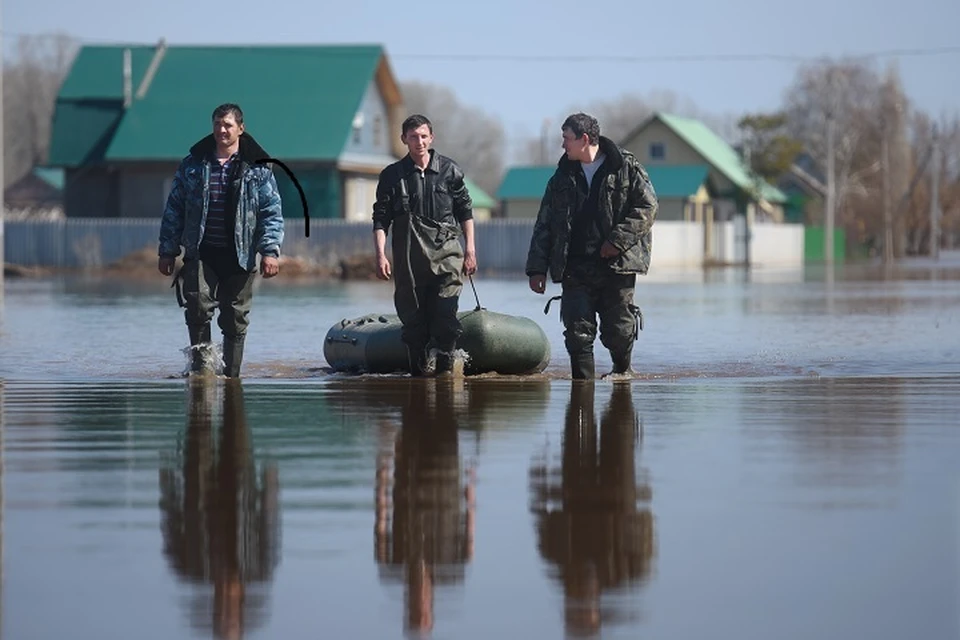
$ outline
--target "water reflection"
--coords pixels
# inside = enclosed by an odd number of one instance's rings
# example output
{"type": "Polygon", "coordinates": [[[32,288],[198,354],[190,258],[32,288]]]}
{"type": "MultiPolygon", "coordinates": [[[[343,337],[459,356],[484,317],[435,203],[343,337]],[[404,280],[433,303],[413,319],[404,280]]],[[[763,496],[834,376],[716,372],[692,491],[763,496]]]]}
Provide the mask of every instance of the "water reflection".
{"type": "Polygon", "coordinates": [[[604,623],[623,622],[636,606],[622,602],[605,602],[604,594],[637,585],[649,576],[655,551],[654,520],[649,508],[637,503],[648,503],[652,495],[649,485],[638,481],[634,460],[643,433],[634,408],[631,385],[613,384],[610,398],[601,417],[598,431],[595,413],[595,384],[574,382],[565,418],[560,469],[553,468],[544,460],[532,464],[530,476],[531,508],[535,518],[539,553],[555,570],[554,577],[562,584],[564,599],[564,619],[567,632],[578,635],[598,633],[604,623]]]}
{"type": "Polygon", "coordinates": [[[179,578],[197,587],[191,606],[191,624],[203,630],[212,630],[214,637],[233,640],[244,637],[244,632],[264,623],[267,606],[266,584],[272,580],[279,556],[278,474],[274,466],[267,466],[258,472],[254,461],[250,430],[247,423],[241,379],[224,380],[197,377],[187,380],[187,421],[185,439],[180,454],[182,467],[160,470],[160,507],[162,515],[163,554],[179,578]],[[216,402],[219,393],[223,403],[216,402]]]}
{"type": "Polygon", "coordinates": [[[475,470],[462,468],[458,436],[462,411],[455,406],[463,383],[447,380],[416,380],[404,386],[405,393],[401,400],[399,430],[383,425],[376,474],[375,557],[383,582],[402,582],[404,589],[405,631],[426,632],[433,629],[435,593],[437,587],[460,584],[464,581],[465,566],[473,556],[475,470]]]}
{"type": "MultiPolygon", "coordinates": [[[[902,442],[904,426],[911,417],[904,404],[906,381],[898,378],[854,378],[846,379],[801,380],[786,388],[767,385],[746,385],[741,396],[741,412],[749,418],[744,421],[744,432],[751,440],[753,455],[776,462],[780,477],[792,488],[806,491],[790,491],[799,506],[819,508],[873,508],[885,506],[893,497],[887,490],[902,483],[902,442]]],[[[919,384],[937,402],[941,401],[932,378],[919,384]]]]}

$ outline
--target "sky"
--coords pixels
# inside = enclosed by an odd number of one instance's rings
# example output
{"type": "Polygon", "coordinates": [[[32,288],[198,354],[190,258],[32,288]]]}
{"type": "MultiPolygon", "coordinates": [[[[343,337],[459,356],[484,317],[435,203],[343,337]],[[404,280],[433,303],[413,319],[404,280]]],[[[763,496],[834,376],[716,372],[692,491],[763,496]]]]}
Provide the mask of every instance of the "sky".
{"type": "MultiPolygon", "coordinates": [[[[500,118],[510,140],[539,135],[544,121],[626,93],[670,92],[704,112],[721,115],[777,109],[800,64],[820,57],[911,50],[918,54],[895,56],[907,94],[916,106],[936,114],[960,112],[960,37],[960,0],[807,0],[801,3],[772,0],[679,0],[653,3],[642,0],[551,0],[487,0],[483,2],[399,3],[394,0],[354,0],[332,3],[321,0],[225,0],[220,2],[173,0],[2,0],[1,33],[6,45],[19,34],[65,32],[87,43],[154,43],[162,37],[170,44],[307,44],[374,43],[384,45],[397,79],[433,82],[451,88],[461,102],[500,118]]],[[[892,57],[884,55],[872,59],[881,70],[892,57]]],[[[438,148],[443,134],[437,131],[438,148]]]]}

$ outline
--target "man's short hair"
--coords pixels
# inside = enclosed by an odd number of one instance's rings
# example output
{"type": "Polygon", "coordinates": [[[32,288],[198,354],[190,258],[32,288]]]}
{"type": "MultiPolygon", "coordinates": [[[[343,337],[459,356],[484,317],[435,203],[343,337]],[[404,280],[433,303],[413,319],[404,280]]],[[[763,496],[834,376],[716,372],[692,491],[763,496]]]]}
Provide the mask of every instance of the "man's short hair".
{"type": "Polygon", "coordinates": [[[404,138],[409,131],[414,130],[423,125],[427,125],[431,134],[433,133],[433,129],[432,124],[426,116],[419,114],[414,114],[405,119],[402,124],[402,135],[404,138]]]}
{"type": "Polygon", "coordinates": [[[215,108],[212,114],[212,121],[226,117],[228,115],[233,115],[236,122],[239,125],[243,124],[243,113],[239,105],[232,103],[224,103],[215,108]]]}
{"type": "Polygon", "coordinates": [[[567,117],[560,130],[569,129],[579,140],[585,133],[589,136],[592,144],[599,144],[600,132],[600,126],[597,119],[587,114],[580,112],[567,117]]]}

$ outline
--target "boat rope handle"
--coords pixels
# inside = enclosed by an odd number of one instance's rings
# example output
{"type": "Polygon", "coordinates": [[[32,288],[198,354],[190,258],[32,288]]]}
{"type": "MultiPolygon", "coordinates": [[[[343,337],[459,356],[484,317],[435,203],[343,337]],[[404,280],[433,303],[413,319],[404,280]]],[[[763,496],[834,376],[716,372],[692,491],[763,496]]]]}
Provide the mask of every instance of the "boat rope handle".
{"type": "Polygon", "coordinates": [[[473,280],[472,275],[468,275],[469,280],[474,293],[476,299],[477,305],[475,310],[480,310],[482,309],[473,280]]]}

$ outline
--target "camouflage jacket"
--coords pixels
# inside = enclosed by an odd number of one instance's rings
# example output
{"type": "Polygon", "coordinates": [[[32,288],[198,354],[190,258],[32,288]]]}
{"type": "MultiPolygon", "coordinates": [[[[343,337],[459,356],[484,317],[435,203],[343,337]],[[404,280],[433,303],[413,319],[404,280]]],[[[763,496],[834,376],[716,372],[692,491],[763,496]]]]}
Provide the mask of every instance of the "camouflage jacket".
{"type": "MultiPolygon", "coordinates": [[[[647,273],[650,264],[652,244],[652,228],[658,209],[657,197],[646,171],[633,154],[619,147],[609,139],[600,136],[600,149],[611,165],[599,195],[599,226],[601,234],[621,251],[619,255],[605,260],[611,271],[622,274],[647,273]]],[[[562,282],[566,270],[572,220],[587,196],[577,186],[576,173],[582,170],[579,162],[570,161],[565,154],[558,163],[557,169],[548,182],[540,207],[530,243],[525,269],[527,276],[550,274],[553,282],[562,282]]]]}
{"type": "MultiPolygon", "coordinates": [[[[270,165],[259,162],[269,156],[249,134],[243,133],[240,140],[238,181],[233,185],[236,208],[234,239],[239,265],[252,272],[256,269],[256,254],[279,257],[284,235],[281,201],[275,176],[270,165]]],[[[161,223],[158,252],[160,256],[178,256],[183,246],[185,258],[197,259],[205,227],[209,201],[209,181],[215,143],[212,134],[196,143],[180,164],[174,176],[172,187],[166,203],[161,223]]]]}

